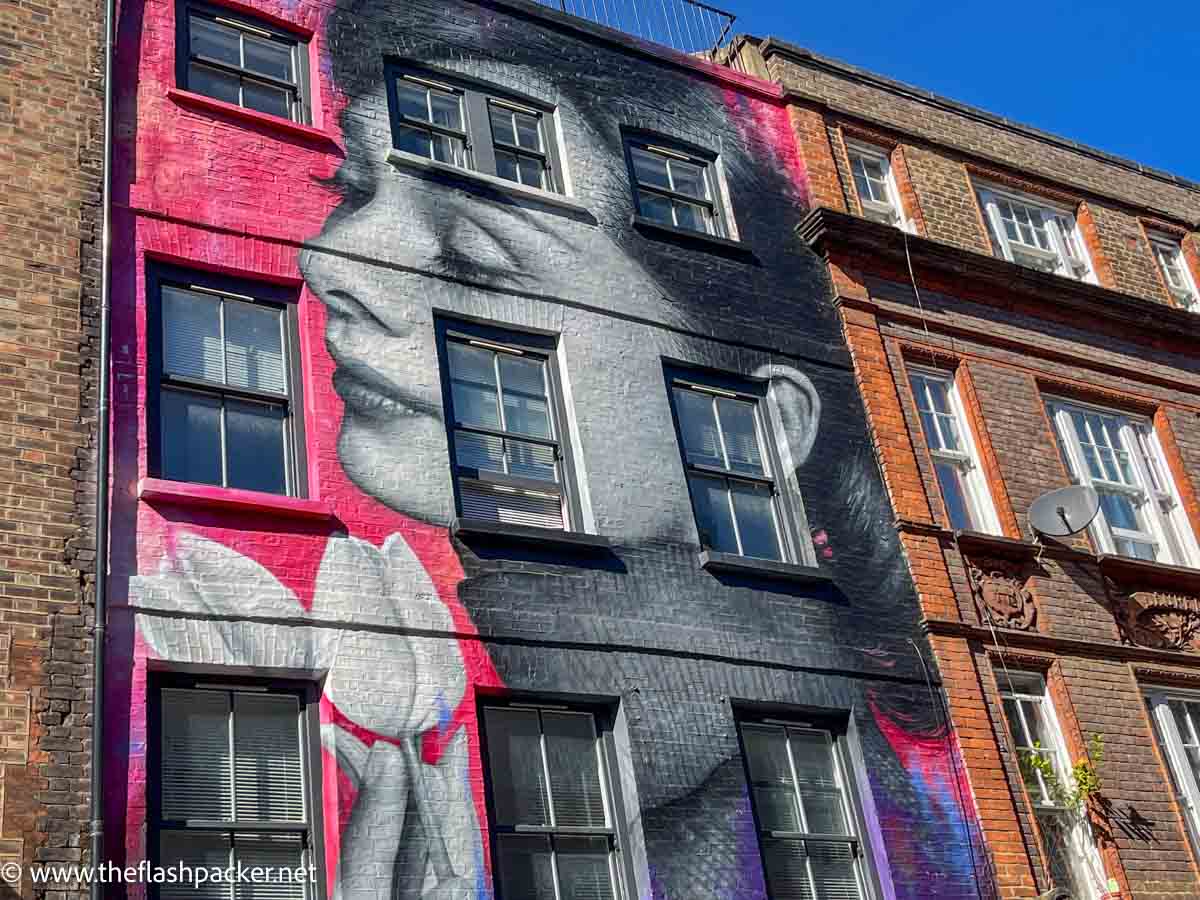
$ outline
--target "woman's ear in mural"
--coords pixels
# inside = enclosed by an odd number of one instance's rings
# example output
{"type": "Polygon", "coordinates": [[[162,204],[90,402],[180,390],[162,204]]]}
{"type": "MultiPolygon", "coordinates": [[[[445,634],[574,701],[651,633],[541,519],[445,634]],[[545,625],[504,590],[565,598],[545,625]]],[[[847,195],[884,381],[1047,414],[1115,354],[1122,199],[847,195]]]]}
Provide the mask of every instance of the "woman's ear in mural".
{"type": "Polygon", "coordinates": [[[774,407],[778,412],[782,440],[778,441],[785,465],[794,470],[806,463],[813,448],[819,425],[821,413],[821,403],[819,394],[809,378],[793,367],[780,364],[771,364],[759,367],[754,373],[756,377],[768,379],[774,407]]]}

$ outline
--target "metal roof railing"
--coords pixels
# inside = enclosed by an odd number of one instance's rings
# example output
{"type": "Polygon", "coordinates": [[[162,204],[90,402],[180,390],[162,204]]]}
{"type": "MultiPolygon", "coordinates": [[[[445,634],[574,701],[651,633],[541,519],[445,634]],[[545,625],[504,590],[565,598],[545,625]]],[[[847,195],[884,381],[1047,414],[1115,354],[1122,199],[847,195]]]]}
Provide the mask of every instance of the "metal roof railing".
{"type": "Polygon", "coordinates": [[[536,0],[540,4],[601,25],[621,31],[643,40],[667,46],[685,54],[702,57],[719,62],[720,52],[733,39],[735,15],[697,0],[536,0]]]}

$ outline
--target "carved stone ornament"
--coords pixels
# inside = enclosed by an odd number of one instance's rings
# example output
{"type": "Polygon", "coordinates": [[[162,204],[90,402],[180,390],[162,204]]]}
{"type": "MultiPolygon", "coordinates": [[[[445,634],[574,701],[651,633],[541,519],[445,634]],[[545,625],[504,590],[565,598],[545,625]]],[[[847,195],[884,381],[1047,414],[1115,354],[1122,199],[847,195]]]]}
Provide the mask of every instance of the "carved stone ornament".
{"type": "Polygon", "coordinates": [[[1136,591],[1125,595],[1117,594],[1118,602],[1115,606],[1116,621],[1123,640],[1129,644],[1154,649],[1189,652],[1200,652],[1200,597],[1156,591],[1136,591]]]}
{"type": "Polygon", "coordinates": [[[1025,585],[1024,581],[1001,569],[983,568],[971,562],[968,569],[973,588],[977,610],[982,622],[1008,628],[1027,629],[1032,627],[1036,619],[1037,608],[1032,594],[1025,585]]]}

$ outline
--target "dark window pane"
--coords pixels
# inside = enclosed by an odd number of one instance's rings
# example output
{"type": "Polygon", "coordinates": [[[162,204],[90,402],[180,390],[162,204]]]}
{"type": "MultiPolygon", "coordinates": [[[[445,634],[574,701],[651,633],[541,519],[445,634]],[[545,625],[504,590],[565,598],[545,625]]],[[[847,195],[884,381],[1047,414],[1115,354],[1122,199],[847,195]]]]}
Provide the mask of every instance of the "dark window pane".
{"type": "Polygon", "coordinates": [[[638,148],[634,148],[630,151],[637,180],[641,183],[669,189],[670,182],[667,170],[667,160],[662,157],[638,148]]]}
{"type": "Polygon", "coordinates": [[[162,477],[173,480],[218,485],[222,483],[220,420],[221,413],[219,401],[210,397],[191,393],[164,390],[160,397],[160,417],[162,460],[162,477]]]}
{"type": "Polygon", "coordinates": [[[401,125],[396,128],[396,145],[397,149],[427,158],[432,158],[431,149],[431,137],[428,132],[408,126],[401,125]]]}
{"type": "Polygon", "coordinates": [[[1136,510],[1129,495],[1103,491],[1099,493],[1100,503],[1106,520],[1111,528],[1116,528],[1132,531],[1138,531],[1142,530],[1136,510]]]}
{"type": "Polygon", "coordinates": [[[291,118],[292,112],[292,95],[290,91],[266,85],[248,79],[243,81],[243,98],[245,107],[261,112],[286,118],[291,118]]]}
{"type": "Polygon", "coordinates": [[[960,470],[952,463],[936,462],[935,467],[943,498],[952,529],[970,529],[974,527],[960,470]]]}
{"type": "Polygon", "coordinates": [[[517,130],[517,137],[519,145],[528,149],[541,150],[540,130],[539,126],[540,118],[517,112],[514,116],[517,130]]]}
{"type": "Polygon", "coordinates": [[[707,199],[708,192],[703,167],[681,161],[672,160],[670,165],[674,191],[694,197],[707,199]]]}
{"type": "Polygon", "coordinates": [[[428,92],[426,88],[401,79],[396,82],[396,90],[400,115],[407,116],[425,121],[429,121],[428,102],[428,92]]]}
{"type": "MultiPolygon", "coordinates": [[[[550,825],[544,779],[539,718],[536,710],[486,708],[485,715],[487,746],[497,822],[503,825],[550,825]]],[[[511,896],[524,897],[523,892],[511,896]]]]}
{"type": "Polygon", "coordinates": [[[561,900],[611,900],[613,892],[608,843],[606,838],[559,838],[555,840],[556,858],[561,900]]]}
{"type": "Polygon", "coordinates": [[[764,559],[779,560],[781,556],[773,512],[773,500],[771,492],[766,486],[732,482],[731,486],[733,502],[744,556],[764,559]]]}
{"type": "Polygon", "coordinates": [[[842,803],[842,798],[835,774],[832,747],[824,733],[790,731],[789,736],[797,779],[797,786],[804,806],[808,831],[812,833],[841,834],[849,833],[842,803]]]}
{"type": "Polygon", "coordinates": [[[499,355],[501,385],[504,392],[504,411],[507,431],[545,438],[550,438],[550,426],[544,374],[544,363],[536,359],[499,355]]]}
{"type": "Polygon", "coordinates": [[[282,406],[226,400],[226,431],[228,487],[282,494],[287,493],[286,464],[285,416],[282,406]]]}
{"type": "Polygon", "coordinates": [[[287,390],[285,374],[282,329],[282,313],[280,309],[233,301],[225,301],[225,314],[226,383],[235,386],[282,394],[287,390]]]}
{"type": "Polygon", "coordinates": [[[511,145],[516,145],[517,141],[512,121],[512,111],[493,104],[490,107],[490,117],[494,139],[499,142],[511,145]]]}
{"type": "Polygon", "coordinates": [[[509,473],[516,476],[549,481],[557,481],[554,447],[509,439],[505,443],[509,465],[509,473]]]}
{"type": "Polygon", "coordinates": [[[639,192],[638,198],[640,214],[646,218],[667,225],[674,225],[674,219],[672,213],[672,204],[670,200],[657,195],[646,192],[639,192]]]}
{"type": "Polygon", "coordinates": [[[729,398],[718,398],[716,402],[730,468],[731,470],[759,475],[764,474],[763,459],[760,451],[757,428],[755,403],[729,398]]]}
{"type": "Polygon", "coordinates": [[[306,879],[294,877],[294,872],[304,864],[303,836],[295,833],[278,834],[250,833],[235,833],[234,838],[234,866],[239,864],[246,870],[261,868],[271,873],[267,877],[256,879],[246,878],[234,883],[234,900],[304,900],[307,894],[306,879]]]}
{"type": "Polygon", "coordinates": [[[430,102],[432,113],[431,121],[436,124],[457,130],[462,130],[461,109],[460,99],[458,95],[447,94],[437,91],[430,91],[430,102]]]}
{"type": "Polygon", "coordinates": [[[496,385],[495,358],[496,354],[492,351],[456,342],[447,342],[447,353],[455,418],[457,422],[491,428],[498,428],[500,423],[496,385]]]}
{"type": "Polygon", "coordinates": [[[674,202],[675,224],[679,227],[701,232],[709,232],[708,222],[709,217],[706,209],[695,205],[681,202],[674,202]]]}
{"type": "Polygon", "coordinates": [[[515,182],[520,182],[521,178],[519,171],[518,157],[514,154],[502,151],[496,151],[497,176],[515,182]]]}
{"type": "Polygon", "coordinates": [[[293,68],[293,46],[277,41],[248,35],[244,37],[245,69],[284,81],[294,81],[293,68]]]}
{"type": "Polygon", "coordinates": [[[460,139],[437,134],[432,136],[432,146],[433,158],[440,162],[461,167],[466,167],[466,157],[464,144],[460,139]]]}
{"type": "Polygon", "coordinates": [[[458,430],[455,434],[456,464],[465,468],[501,473],[505,471],[504,442],[502,438],[458,430]]]}
{"type": "Polygon", "coordinates": [[[544,836],[499,835],[499,877],[502,897],[514,900],[556,900],[553,869],[549,838],[544,836]]]}
{"type": "Polygon", "coordinates": [[[521,182],[523,184],[540,188],[544,187],[543,181],[544,167],[541,161],[537,159],[529,157],[522,157],[519,162],[521,182]]]}
{"type": "Polygon", "coordinates": [[[240,105],[239,80],[236,76],[230,75],[193,62],[189,67],[188,87],[192,91],[227,102],[240,105]]]}
{"type": "Polygon", "coordinates": [[[190,20],[190,48],[192,56],[204,56],[234,66],[241,66],[240,43],[241,35],[238,30],[203,18],[192,16],[190,20]]]}
{"type": "Polygon", "coordinates": [[[723,479],[690,474],[689,479],[701,545],[719,552],[738,553],[737,543],[732,521],[727,488],[723,479]]]}
{"type": "Polygon", "coordinates": [[[240,821],[272,821],[305,822],[305,808],[303,782],[303,761],[300,746],[300,711],[298,699],[295,695],[235,693],[234,697],[233,724],[235,758],[234,779],[236,802],[236,818],[240,821]]]}
{"type": "Polygon", "coordinates": [[[550,776],[555,826],[577,826],[604,827],[606,822],[597,748],[597,740],[591,716],[587,714],[548,712],[542,712],[548,770],[550,776]]]}

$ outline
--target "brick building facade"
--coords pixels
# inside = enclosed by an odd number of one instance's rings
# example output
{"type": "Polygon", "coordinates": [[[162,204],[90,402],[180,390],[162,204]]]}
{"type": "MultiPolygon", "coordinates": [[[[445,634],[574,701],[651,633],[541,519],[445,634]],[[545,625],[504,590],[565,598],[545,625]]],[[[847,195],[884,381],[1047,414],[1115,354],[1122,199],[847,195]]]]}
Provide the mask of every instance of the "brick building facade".
{"type": "Polygon", "coordinates": [[[531,3],[281,0],[122,4],[114,300],[114,491],[105,795],[108,849],[116,863],[307,863],[318,869],[308,896],[448,898],[753,898],[810,888],[843,897],[966,898],[992,893],[969,796],[871,444],[854,370],[821,260],[794,238],[810,189],[780,87],[531,3]]]}
{"type": "Polygon", "coordinates": [[[814,208],[797,233],[824,259],[901,540],[942,676],[1000,896],[1030,897],[1060,886],[1081,897],[1119,896],[1150,900],[1197,896],[1196,777],[1191,719],[1200,664],[1197,534],[1200,527],[1200,375],[1197,371],[1200,187],[776,41],[750,39],[740,47],[740,65],[783,85],[814,208]],[[1027,518],[1032,502],[1047,491],[1081,483],[1095,487],[1102,511],[1089,528],[1070,537],[1038,537],[1027,518]],[[1099,776],[1099,791],[1083,798],[1066,790],[1074,773],[1099,776]]]}
{"type": "MultiPolygon", "coordinates": [[[[4,233],[4,251],[0,256],[0,548],[0,865],[78,861],[87,855],[91,683],[89,606],[94,569],[93,543],[87,525],[93,512],[92,446],[94,434],[101,177],[103,153],[102,10],[93,2],[54,2],[43,4],[5,4],[0,28],[0,219],[4,233]]],[[[0,896],[33,895],[31,882],[4,868],[0,896]]],[[[54,884],[42,887],[48,896],[68,896],[71,886],[54,884]]]]}

